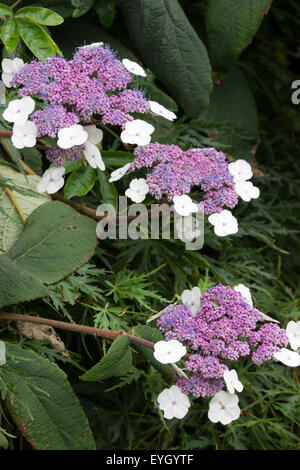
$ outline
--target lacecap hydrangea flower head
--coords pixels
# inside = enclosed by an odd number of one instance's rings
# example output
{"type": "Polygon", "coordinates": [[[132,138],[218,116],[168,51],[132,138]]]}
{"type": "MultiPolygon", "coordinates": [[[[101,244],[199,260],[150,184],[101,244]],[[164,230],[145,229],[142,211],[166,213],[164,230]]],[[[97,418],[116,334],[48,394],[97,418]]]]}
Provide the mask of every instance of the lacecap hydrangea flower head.
{"type": "MultiPolygon", "coordinates": [[[[289,322],[287,330],[283,329],[270,318],[271,322],[266,321],[266,316],[253,306],[246,287],[240,284],[237,290],[228,286],[218,284],[201,293],[199,288],[184,292],[182,298],[184,304],[171,305],[162,311],[160,317],[157,321],[158,328],[164,333],[166,343],[171,345],[164,348],[172,358],[180,358],[184,366],[175,385],[187,398],[191,394],[194,398],[204,397],[216,397],[211,403],[208,417],[214,422],[219,422],[226,424],[238,418],[240,414],[237,397],[233,398],[234,393],[243,391],[243,385],[240,381],[235,370],[239,360],[246,358],[259,365],[270,360],[279,361],[286,365],[293,367],[300,365],[300,357],[299,353],[286,348],[289,342],[293,348],[300,345],[298,338],[299,325],[294,322],[289,322]],[[175,341],[177,350],[173,351],[174,346],[175,341]],[[222,391],[225,386],[227,391],[222,391]]],[[[175,362],[171,358],[170,363],[175,362]]]]}

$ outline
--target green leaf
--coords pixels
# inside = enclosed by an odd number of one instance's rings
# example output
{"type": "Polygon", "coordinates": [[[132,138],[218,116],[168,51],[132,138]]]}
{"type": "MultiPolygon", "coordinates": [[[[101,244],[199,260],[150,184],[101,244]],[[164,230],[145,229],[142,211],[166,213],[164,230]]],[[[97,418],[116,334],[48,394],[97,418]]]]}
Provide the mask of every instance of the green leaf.
{"type": "Polygon", "coordinates": [[[7,448],[9,444],[7,439],[4,434],[0,431],[0,448],[7,448]]]}
{"type": "MultiPolygon", "coordinates": [[[[146,347],[142,346],[138,344],[134,344],[134,348],[143,355],[146,360],[156,369],[159,371],[167,383],[174,383],[175,372],[169,365],[165,365],[161,363],[154,358],[153,351],[146,347]]],[[[134,328],[134,335],[147,340],[155,343],[159,341],[164,340],[162,333],[158,330],[154,328],[149,327],[141,325],[134,328]]]]}
{"type": "Polygon", "coordinates": [[[131,153],[123,151],[115,151],[109,150],[103,151],[102,149],[101,154],[103,160],[106,165],[119,167],[132,162],[135,156],[131,153]]]}
{"type": "Polygon", "coordinates": [[[115,18],[116,11],[116,0],[97,0],[95,5],[94,3],[94,8],[96,11],[98,15],[100,22],[104,25],[102,26],[107,27],[107,28],[111,26],[115,18]]]}
{"type": "Polygon", "coordinates": [[[1,18],[3,16],[12,16],[13,12],[13,10],[8,6],[2,3],[0,3],[0,14],[1,18]]]}
{"type": "Polygon", "coordinates": [[[272,2],[269,0],[253,0],[249,1],[239,0],[209,0],[206,19],[209,42],[209,54],[214,70],[222,74],[227,73],[242,51],[248,46],[256,32],[264,16],[268,10],[272,2]]]}
{"type": "Polygon", "coordinates": [[[24,147],[21,151],[23,157],[25,162],[36,174],[41,176],[43,172],[42,167],[42,155],[40,151],[36,148],[35,147],[31,148],[24,147]]]}
{"type": "Polygon", "coordinates": [[[96,173],[94,169],[89,165],[85,166],[87,167],[81,166],[72,172],[68,179],[64,189],[64,195],[67,200],[75,196],[83,196],[87,194],[93,187],[95,183],[96,173]]]}
{"type": "Polygon", "coordinates": [[[38,176],[30,175],[26,176],[14,170],[10,166],[0,165],[0,177],[5,177],[8,182],[0,186],[0,253],[6,253],[19,237],[24,227],[23,221],[19,211],[21,211],[26,220],[34,209],[47,201],[47,195],[38,193],[36,187],[40,180],[38,176]],[[10,191],[5,190],[5,186],[9,187],[10,191]],[[10,190],[12,193],[13,198],[11,197],[10,190]]]}
{"type": "Polygon", "coordinates": [[[119,335],[113,342],[107,354],[102,358],[100,362],[91,368],[91,369],[81,376],[81,380],[94,382],[97,381],[101,381],[111,377],[118,377],[126,375],[132,363],[132,352],[131,354],[129,335],[119,335]]]}
{"type": "Polygon", "coordinates": [[[48,292],[39,279],[35,278],[32,274],[25,272],[17,267],[6,255],[0,255],[0,283],[1,287],[0,292],[0,308],[6,306],[23,302],[43,297],[48,296],[48,292]]]}
{"type": "Polygon", "coordinates": [[[87,262],[94,253],[97,241],[96,236],[96,222],[89,218],[80,214],[66,204],[59,202],[48,202],[39,207],[28,217],[26,225],[18,240],[8,253],[8,255],[15,264],[19,268],[29,272],[41,279],[43,283],[50,284],[56,282],[65,277],[87,262]]]}
{"type": "Polygon", "coordinates": [[[46,8],[36,7],[28,7],[30,6],[19,9],[15,15],[16,18],[28,18],[40,24],[51,26],[59,25],[64,21],[63,17],[52,11],[46,8]]]}
{"type": "Polygon", "coordinates": [[[72,14],[73,18],[76,18],[81,16],[88,12],[93,5],[94,1],[95,0],[71,0],[72,5],[75,7],[76,7],[72,14]]]}
{"type": "Polygon", "coordinates": [[[117,207],[118,201],[118,194],[117,192],[114,184],[109,182],[110,175],[106,172],[98,170],[97,173],[100,186],[100,191],[102,198],[103,203],[111,204],[115,207],[117,207]]]}
{"type": "MultiPolygon", "coordinates": [[[[72,16],[73,8],[70,1],[54,0],[43,0],[43,6],[49,9],[54,11],[65,18],[72,16]]],[[[36,0],[30,0],[26,3],[36,4],[36,0]]]]}
{"type": "Polygon", "coordinates": [[[60,52],[58,47],[42,27],[30,19],[21,18],[17,18],[17,21],[19,28],[21,36],[26,45],[37,58],[42,61],[45,61],[47,57],[54,55],[60,52]]]}
{"type": "Polygon", "coordinates": [[[23,349],[14,344],[7,344],[7,364],[1,368],[1,378],[8,390],[9,394],[6,398],[5,403],[15,424],[34,449],[45,450],[94,450],[95,446],[93,438],[87,419],[75,394],[64,373],[54,364],[28,349],[23,349]]]}
{"type": "Polygon", "coordinates": [[[13,17],[9,17],[3,24],[0,31],[0,36],[6,48],[9,53],[13,52],[16,47],[17,47],[19,36],[19,30],[17,22],[13,17]]]}
{"type": "Polygon", "coordinates": [[[251,157],[251,152],[257,142],[258,134],[258,116],[254,97],[244,76],[237,66],[233,69],[221,84],[216,84],[211,99],[210,105],[201,117],[207,121],[219,124],[221,127],[212,131],[215,140],[226,146],[224,152],[231,155],[235,158],[242,158],[250,161],[251,157]]]}
{"type": "Polygon", "coordinates": [[[175,101],[165,93],[157,87],[154,83],[150,83],[143,81],[139,81],[139,85],[145,92],[146,90],[146,94],[151,101],[156,101],[171,111],[175,112],[179,109],[175,101]]]}
{"type": "Polygon", "coordinates": [[[154,73],[158,79],[168,90],[173,97],[183,108],[189,116],[196,117],[208,106],[212,85],[211,68],[205,47],[190,24],[177,0],[119,0],[119,4],[124,14],[130,34],[137,49],[148,66],[154,73]]]}
{"type": "Polygon", "coordinates": [[[75,170],[76,170],[82,166],[82,161],[81,159],[77,159],[69,162],[66,159],[63,164],[63,165],[65,169],[65,174],[67,174],[72,172],[75,170]]]}

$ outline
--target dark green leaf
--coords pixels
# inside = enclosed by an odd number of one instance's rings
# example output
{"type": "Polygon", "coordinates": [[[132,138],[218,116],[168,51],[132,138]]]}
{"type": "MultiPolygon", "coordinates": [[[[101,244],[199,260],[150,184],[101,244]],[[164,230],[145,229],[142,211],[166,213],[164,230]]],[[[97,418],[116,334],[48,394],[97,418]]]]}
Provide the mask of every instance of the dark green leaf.
{"type": "Polygon", "coordinates": [[[111,377],[119,377],[127,374],[132,362],[132,355],[130,347],[130,341],[128,335],[119,335],[113,342],[107,354],[102,358],[100,362],[91,368],[91,369],[81,376],[81,379],[85,381],[101,381],[111,377]]]}
{"type": "Polygon", "coordinates": [[[107,150],[105,151],[101,151],[101,155],[105,164],[110,166],[114,166],[119,167],[132,162],[135,156],[131,153],[123,151],[117,151],[107,150]]]}
{"type": "Polygon", "coordinates": [[[119,4],[124,14],[130,34],[137,49],[147,65],[170,92],[173,97],[184,109],[187,114],[192,117],[198,116],[208,104],[212,86],[211,69],[206,50],[203,44],[188,21],[182,9],[176,0],[119,0],[119,4]]]}
{"type": "Polygon", "coordinates": [[[9,444],[5,435],[0,431],[0,448],[7,448],[9,444]]]}
{"type": "Polygon", "coordinates": [[[0,14],[1,18],[3,16],[12,16],[13,12],[11,8],[11,7],[8,6],[2,3],[0,3],[0,14]]]}
{"type": "Polygon", "coordinates": [[[36,7],[28,7],[30,6],[19,9],[15,15],[16,18],[28,18],[38,23],[50,26],[54,26],[63,23],[64,19],[59,15],[53,11],[46,8],[36,7]]]}
{"type": "Polygon", "coordinates": [[[97,0],[95,4],[94,3],[94,8],[98,14],[99,19],[103,26],[107,27],[107,28],[111,26],[114,20],[115,16],[116,0],[97,0]]]}
{"type": "Polygon", "coordinates": [[[10,398],[6,397],[6,405],[12,417],[18,428],[34,449],[45,450],[93,450],[95,446],[92,434],[86,417],[76,396],[65,375],[56,365],[27,349],[22,349],[18,346],[10,343],[7,347],[7,364],[1,367],[1,378],[8,390],[10,398]]]}
{"type": "Polygon", "coordinates": [[[161,90],[153,83],[149,83],[141,81],[140,80],[139,84],[142,90],[143,89],[146,93],[146,95],[149,100],[155,101],[162,105],[171,111],[175,112],[179,109],[175,101],[165,93],[161,90]]]}
{"type": "Polygon", "coordinates": [[[0,36],[8,52],[11,53],[17,47],[19,36],[19,30],[17,22],[13,17],[9,17],[3,24],[0,31],[0,36]]]}
{"type": "Polygon", "coordinates": [[[39,207],[28,217],[26,225],[19,239],[10,250],[8,254],[17,267],[31,273],[39,278],[47,284],[56,282],[69,274],[88,261],[93,254],[96,244],[96,222],[91,219],[80,214],[66,204],[59,202],[50,202],[44,204],[39,207]]]}
{"type": "Polygon", "coordinates": [[[242,51],[249,45],[270,5],[272,0],[253,0],[249,1],[237,0],[209,0],[207,12],[207,31],[208,31],[210,58],[214,69],[222,74],[228,72],[234,62],[242,51]]]}
{"type": "Polygon", "coordinates": [[[60,52],[58,47],[42,27],[33,21],[29,19],[17,18],[17,20],[21,36],[26,45],[37,58],[42,61],[45,61],[47,57],[57,54],[60,52]]]}
{"type": "Polygon", "coordinates": [[[42,169],[42,156],[41,152],[37,149],[35,147],[31,148],[24,147],[21,151],[23,157],[26,164],[37,174],[41,176],[43,172],[42,169]]]}
{"type": "Polygon", "coordinates": [[[75,7],[76,7],[72,14],[73,17],[76,18],[81,16],[88,12],[93,5],[94,1],[95,0],[71,0],[72,5],[75,7]]]}
{"type": "Polygon", "coordinates": [[[20,269],[5,255],[0,255],[0,283],[1,287],[0,294],[0,308],[6,306],[31,300],[42,297],[48,296],[48,292],[41,282],[31,274],[27,273],[20,269]]]}
{"type": "Polygon", "coordinates": [[[109,181],[108,181],[110,177],[108,173],[103,171],[98,170],[97,173],[100,186],[100,191],[102,198],[102,202],[107,204],[111,204],[115,207],[117,207],[118,201],[118,194],[115,187],[113,183],[109,183],[109,181]]]}
{"type": "Polygon", "coordinates": [[[87,167],[81,166],[72,172],[68,179],[64,189],[64,195],[67,200],[75,196],[83,196],[87,194],[93,187],[95,182],[96,174],[95,170],[89,165],[85,166],[87,167]]]}

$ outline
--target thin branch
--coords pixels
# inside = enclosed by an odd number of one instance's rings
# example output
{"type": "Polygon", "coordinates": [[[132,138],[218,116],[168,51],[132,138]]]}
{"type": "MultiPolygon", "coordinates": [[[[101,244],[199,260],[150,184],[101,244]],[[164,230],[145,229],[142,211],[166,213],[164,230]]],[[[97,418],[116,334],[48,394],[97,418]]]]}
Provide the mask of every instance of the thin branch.
{"type": "Polygon", "coordinates": [[[4,187],[4,188],[12,202],[14,206],[21,218],[23,223],[27,222],[24,214],[21,208],[11,190],[5,186],[4,187]]]}
{"type": "Polygon", "coordinates": [[[18,4],[22,2],[22,0],[17,0],[11,7],[12,9],[18,5],[18,4]]]}

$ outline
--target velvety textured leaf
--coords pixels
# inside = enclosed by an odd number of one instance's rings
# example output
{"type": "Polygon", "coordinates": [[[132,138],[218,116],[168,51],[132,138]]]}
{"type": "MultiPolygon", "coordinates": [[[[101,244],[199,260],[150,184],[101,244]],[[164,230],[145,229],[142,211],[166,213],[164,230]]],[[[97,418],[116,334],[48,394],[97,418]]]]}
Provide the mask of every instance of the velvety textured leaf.
{"type": "Polygon", "coordinates": [[[95,446],[93,438],[87,419],[75,394],[64,373],[54,364],[38,355],[34,352],[14,344],[7,344],[7,364],[1,368],[1,378],[12,398],[6,397],[6,405],[15,423],[18,428],[34,449],[45,450],[94,450],[95,446]]]}
{"type": "Polygon", "coordinates": [[[244,76],[237,66],[233,69],[221,84],[216,84],[211,97],[210,105],[204,113],[203,118],[208,122],[215,122],[222,126],[214,132],[214,136],[215,140],[227,146],[224,151],[236,158],[242,158],[250,161],[251,157],[251,151],[257,142],[258,132],[258,116],[255,101],[252,93],[244,76]]]}
{"type": "Polygon", "coordinates": [[[98,176],[98,180],[100,185],[100,191],[102,198],[102,202],[106,204],[111,204],[115,207],[117,207],[118,201],[118,194],[114,185],[114,184],[109,182],[110,175],[107,172],[98,170],[97,172],[98,176]]]}
{"type": "Polygon", "coordinates": [[[19,27],[20,33],[21,36],[26,45],[37,58],[42,61],[46,61],[46,57],[61,53],[58,47],[42,27],[30,19],[21,18],[17,18],[17,22],[19,27]]]}
{"type": "Polygon", "coordinates": [[[3,16],[12,16],[13,12],[13,10],[8,6],[2,3],[0,3],[0,14],[1,18],[3,16]]]}
{"type": "Polygon", "coordinates": [[[81,166],[72,172],[68,179],[66,184],[64,188],[64,195],[67,200],[75,196],[83,196],[87,194],[93,187],[95,182],[96,175],[96,171],[89,165],[85,166],[87,167],[81,166]]]}
{"type": "Polygon", "coordinates": [[[100,362],[91,368],[91,369],[81,376],[81,379],[85,381],[93,381],[91,382],[100,381],[112,377],[119,377],[125,375],[128,371],[131,365],[132,361],[132,355],[130,347],[130,341],[128,335],[119,335],[113,342],[107,354],[102,358],[100,362]]]}
{"type": "Polygon", "coordinates": [[[169,91],[172,96],[183,108],[190,117],[197,117],[209,103],[209,98],[212,88],[211,68],[205,47],[191,26],[177,0],[117,0],[124,14],[130,34],[136,47],[146,64],[169,91]]]}
{"type": "Polygon", "coordinates": [[[39,279],[35,278],[32,274],[25,272],[17,267],[6,255],[0,255],[0,283],[1,287],[0,292],[0,308],[6,306],[20,303],[38,298],[47,296],[48,292],[39,279]]]}
{"type": "Polygon", "coordinates": [[[271,0],[253,0],[249,1],[239,0],[209,0],[207,11],[207,27],[209,42],[209,55],[214,69],[218,72],[224,73],[228,72],[234,62],[242,51],[248,46],[256,32],[264,16],[268,10],[272,2],[271,0]]]}
{"type": "Polygon", "coordinates": [[[116,0],[97,0],[94,4],[94,8],[96,11],[98,15],[100,22],[107,28],[111,26],[114,20],[115,16],[115,14],[116,0]]]}
{"type": "Polygon", "coordinates": [[[19,36],[19,30],[17,21],[12,17],[9,17],[3,24],[0,31],[0,36],[6,48],[9,53],[13,52],[16,47],[17,47],[19,36]]]}
{"type": "Polygon", "coordinates": [[[0,185],[0,253],[6,253],[18,238],[25,226],[19,211],[20,210],[26,220],[33,210],[43,203],[47,202],[47,196],[37,192],[36,187],[40,180],[38,176],[30,175],[26,176],[14,170],[10,167],[5,165],[0,165],[0,177],[4,177],[8,182],[7,184],[14,186],[9,188],[9,192],[5,189],[5,185],[0,185]]]}
{"type": "Polygon", "coordinates": [[[80,214],[66,204],[59,202],[49,202],[40,206],[28,217],[26,225],[18,240],[8,253],[8,255],[17,267],[31,273],[42,280],[45,284],[51,284],[65,277],[87,262],[93,254],[97,242],[96,235],[96,222],[89,218],[80,214]]]}
{"type": "Polygon", "coordinates": [[[15,15],[16,18],[28,18],[38,23],[50,26],[54,26],[63,23],[64,19],[59,15],[53,11],[46,8],[36,7],[28,7],[30,6],[19,9],[15,15]]]}
{"type": "MultiPolygon", "coordinates": [[[[165,365],[161,363],[154,358],[153,351],[146,347],[134,343],[134,348],[138,351],[143,355],[145,359],[149,361],[151,365],[159,371],[167,383],[174,383],[175,371],[169,365],[165,365]]],[[[134,330],[134,335],[147,340],[155,343],[159,341],[164,340],[162,333],[157,329],[142,325],[135,327],[134,330]]]]}

